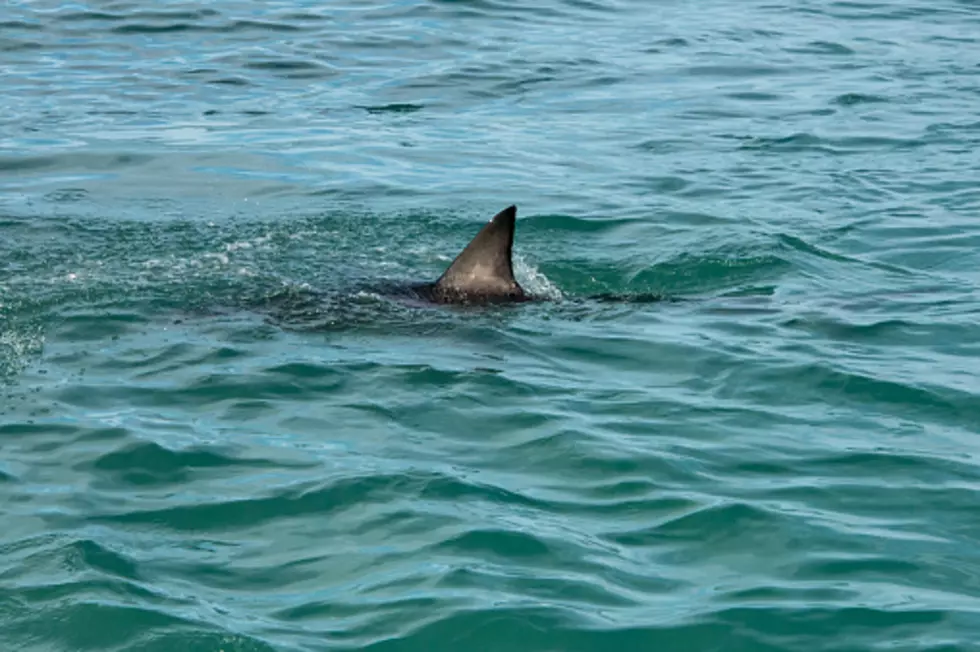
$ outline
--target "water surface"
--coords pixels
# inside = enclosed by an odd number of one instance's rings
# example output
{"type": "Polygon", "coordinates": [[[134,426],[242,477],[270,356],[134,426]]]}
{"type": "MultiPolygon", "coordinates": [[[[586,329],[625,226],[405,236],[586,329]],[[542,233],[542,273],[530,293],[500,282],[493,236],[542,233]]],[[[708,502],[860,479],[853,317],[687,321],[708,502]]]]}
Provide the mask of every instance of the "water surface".
{"type": "Polygon", "coordinates": [[[10,649],[35,651],[606,650],[971,650],[980,636],[980,526],[977,519],[980,439],[980,117],[980,10],[974,2],[668,2],[548,0],[527,7],[496,0],[313,3],[302,0],[140,3],[42,1],[0,7],[0,413],[0,638],[10,649]],[[546,302],[481,310],[411,306],[362,289],[373,282],[434,279],[489,216],[513,202],[518,205],[517,277],[546,302]],[[663,294],[677,302],[593,301],[601,294],[663,294]]]}

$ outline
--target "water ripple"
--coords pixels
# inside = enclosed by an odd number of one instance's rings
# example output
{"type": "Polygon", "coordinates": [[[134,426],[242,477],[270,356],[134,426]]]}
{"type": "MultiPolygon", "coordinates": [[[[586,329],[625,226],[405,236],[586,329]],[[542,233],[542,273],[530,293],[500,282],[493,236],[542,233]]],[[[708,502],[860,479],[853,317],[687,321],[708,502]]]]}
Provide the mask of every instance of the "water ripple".
{"type": "Polygon", "coordinates": [[[551,0],[521,7],[501,0],[419,0],[336,4],[173,1],[157,8],[115,1],[6,3],[0,22],[0,489],[0,640],[17,650],[557,650],[969,650],[980,632],[980,529],[976,524],[980,257],[975,60],[980,15],[969,1],[882,2],[656,4],[622,0],[551,0]],[[484,310],[424,307],[391,299],[380,288],[437,276],[494,210],[519,205],[515,269],[521,282],[549,301],[484,310]]]}

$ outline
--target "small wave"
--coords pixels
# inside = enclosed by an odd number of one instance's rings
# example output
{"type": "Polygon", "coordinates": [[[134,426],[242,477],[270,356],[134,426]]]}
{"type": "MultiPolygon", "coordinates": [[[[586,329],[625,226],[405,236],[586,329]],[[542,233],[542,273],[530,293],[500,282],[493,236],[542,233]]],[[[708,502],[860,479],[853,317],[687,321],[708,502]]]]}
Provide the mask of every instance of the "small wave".
{"type": "Polygon", "coordinates": [[[885,103],[889,101],[887,98],[881,96],[869,94],[853,92],[842,94],[833,99],[832,103],[841,106],[853,106],[865,104],[872,104],[885,103]]]}
{"type": "Polygon", "coordinates": [[[870,151],[918,149],[928,144],[926,140],[911,138],[901,138],[881,136],[861,136],[837,138],[826,138],[807,133],[799,133],[782,137],[759,137],[741,145],[742,149],[786,152],[811,151],[837,155],[866,153],[870,151]]]}
{"type": "Polygon", "coordinates": [[[239,466],[250,467],[265,467],[271,465],[270,461],[242,459],[203,449],[189,449],[174,451],[152,442],[125,445],[120,449],[102,455],[92,463],[92,469],[97,473],[116,478],[116,482],[139,486],[168,485],[189,481],[196,470],[220,469],[239,466]]]}
{"type": "Polygon", "coordinates": [[[337,74],[333,67],[322,62],[307,60],[290,59],[258,60],[253,59],[244,63],[244,67],[257,71],[269,72],[294,79],[325,78],[337,74]]]}

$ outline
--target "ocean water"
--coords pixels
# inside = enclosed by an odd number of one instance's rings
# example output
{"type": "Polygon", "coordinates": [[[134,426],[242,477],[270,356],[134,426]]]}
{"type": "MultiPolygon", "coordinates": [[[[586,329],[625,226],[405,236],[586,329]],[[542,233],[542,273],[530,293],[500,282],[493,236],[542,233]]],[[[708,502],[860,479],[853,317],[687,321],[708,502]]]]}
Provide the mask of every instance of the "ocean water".
{"type": "Polygon", "coordinates": [[[825,1],[454,0],[217,2],[5,1],[0,16],[0,646],[11,651],[608,651],[955,651],[980,649],[980,6],[973,0],[825,1]],[[545,301],[489,308],[413,306],[364,289],[372,282],[434,279],[490,216],[512,203],[519,207],[515,250],[518,279],[545,301]]]}

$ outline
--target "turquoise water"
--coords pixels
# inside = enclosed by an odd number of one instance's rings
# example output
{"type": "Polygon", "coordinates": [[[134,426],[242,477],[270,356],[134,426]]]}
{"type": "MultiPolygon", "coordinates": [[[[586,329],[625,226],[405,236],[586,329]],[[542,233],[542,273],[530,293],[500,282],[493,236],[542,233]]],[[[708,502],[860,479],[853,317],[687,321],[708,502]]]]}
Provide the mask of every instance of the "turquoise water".
{"type": "Polygon", "coordinates": [[[550,0],[523,5],[496,0],[315,3],[302,0],[139,3],[41,0],[0,6],[0,648],[21,651],[604,651],[944,651],[980,649],[980,4],[964,0],[865,2],[550,0]],[[490,216],[517,203],[516,263],[519,281],[548,301],[487,309],[412,306],[362,289],[374,281],[434,279],[490,216]],[[676,301],[596,301],[600,294],[662,294],[676,301]]]}

